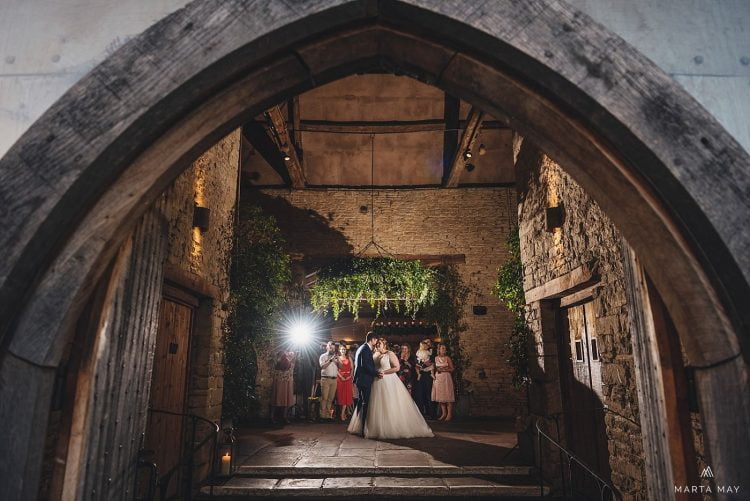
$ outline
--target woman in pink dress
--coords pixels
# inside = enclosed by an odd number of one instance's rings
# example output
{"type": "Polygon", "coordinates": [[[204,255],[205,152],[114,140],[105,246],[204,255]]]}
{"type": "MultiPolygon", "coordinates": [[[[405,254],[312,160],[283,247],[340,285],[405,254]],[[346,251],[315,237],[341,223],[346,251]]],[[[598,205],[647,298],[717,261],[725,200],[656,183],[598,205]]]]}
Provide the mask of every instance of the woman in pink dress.
{"type": "Polygon", "coordinates": [[[280,351],[273,372],[273,379],[271,401],[273,408],[271,412],[271,419],[272,423],[276,421],[276,416],[279,412],[284,422],[289,423],[287,412],[295,403],[294,386],[293,377],[295,361],[295,353],[280,351]]]}
{"type": "Polygon", "coordinates": [[[336,398],[337,402],[340,407],[340,419],[345,422],[348,418],[347,413],[347,409],[353,405],[353,385],[352,381],[353,375],[353,362],[350,356],[349,351],[346,346],[342,344],[339,348],[339,354],[336,361],[338,368],[336,394],[336,398]]]}
{"type": "Polygon", "coordinates": [[[447,354],[447,348],[445,344],[438,345],[438,353],[435,359],[435,365],[437,373],[432,388],[432,401],[439,403],[440,411],[438,420],[451,421],[453,416],[453,404],[455,400],[454,389],[452,374],[454,367],[452,360],[447,354]]]}

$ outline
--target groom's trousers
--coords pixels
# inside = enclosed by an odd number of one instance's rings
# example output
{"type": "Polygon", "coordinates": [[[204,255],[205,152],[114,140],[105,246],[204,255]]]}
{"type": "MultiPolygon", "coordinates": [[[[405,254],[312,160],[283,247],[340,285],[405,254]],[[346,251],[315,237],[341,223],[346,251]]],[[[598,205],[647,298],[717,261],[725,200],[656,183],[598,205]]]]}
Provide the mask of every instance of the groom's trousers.
{"type": "Polygon", "coordinates": [[[361,419],[364,433],[364,428],[367,416],[369,400],[371,391],[371,386],[357,386],[359,392],[358,407],[359,414],[361,419]]]}

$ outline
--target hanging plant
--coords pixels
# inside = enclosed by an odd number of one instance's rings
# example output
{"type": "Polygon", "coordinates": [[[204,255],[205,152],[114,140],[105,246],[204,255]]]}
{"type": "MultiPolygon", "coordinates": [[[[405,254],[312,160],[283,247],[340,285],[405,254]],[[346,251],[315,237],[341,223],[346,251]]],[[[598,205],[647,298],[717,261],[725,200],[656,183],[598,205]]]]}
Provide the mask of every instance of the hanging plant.
{"type": "Polygon", "coordinates": [[[392,308],[398,313],[414,317],[419,310],[433,303],[436,297],[435,281],[436,271],[423,267],[419,261],[407,261],[383,257],[377,258],[352,258],[337,261],[323,268],[319,273],[317,282],[311,287],[310,294],[311,304],[315,311],[331,312],[334,319],[338,319],[342,312],[347,311],[353,314],[356,321],[361,303],[368,303],[376,312],[376,319],[385,310],[392,308]]]}
{"type": "Polygon", "coordinates": [[[528,344],[531,335],[531,331],[527,324],[525,316],[525,308],[526,304],[523,286],[523,271],[520,253],[520,239],[518,228],[513,228],[510,233],[506,244],[509,254],[509,259],[498,271],[497,281],[493,291],[504,305],[515,315],[512,331],[508,343],[510,350],[510,356],[507,361],[514,370],[512,383],[515,388],[520,388],[528,385],[531,381],[529,366],[528,344]]]}

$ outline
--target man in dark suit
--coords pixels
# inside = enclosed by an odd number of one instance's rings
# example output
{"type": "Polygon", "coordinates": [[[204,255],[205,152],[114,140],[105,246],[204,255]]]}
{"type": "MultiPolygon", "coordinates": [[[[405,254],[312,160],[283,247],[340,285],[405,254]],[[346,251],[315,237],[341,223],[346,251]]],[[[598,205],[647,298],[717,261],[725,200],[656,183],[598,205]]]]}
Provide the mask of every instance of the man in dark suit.
{"type": "Polygon", "coordinates": [[[372,350],[375,346],[377,342],[377,336],[372,330],[366,334],[366,342],[357,351],[355,357],[355,367],[353,380],[359,392],[359,399],[357,404],[357,408],[362,422],[362,433],[364,434],[365,425],[370,395],[372,384],[375,378],[381,379],[384,375],[374,367],[373,354],[372,350]]]}

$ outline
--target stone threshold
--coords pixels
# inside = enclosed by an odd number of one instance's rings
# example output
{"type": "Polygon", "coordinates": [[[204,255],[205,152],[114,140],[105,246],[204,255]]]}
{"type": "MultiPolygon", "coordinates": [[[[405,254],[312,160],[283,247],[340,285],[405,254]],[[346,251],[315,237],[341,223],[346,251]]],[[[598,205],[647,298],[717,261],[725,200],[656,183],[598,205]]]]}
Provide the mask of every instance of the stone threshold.
{"type": "Polygon", "coordinates": [[[201,494],[206,496],[225,497],[236,499],[262,497],[331,498],[376,497],[387,499],[395,497],[444,498],[482,497],[491,498],[523,498],[545,496],[550,490],[544,486],[543,493],[538,485],[506,485],[482,479],[461,477],[441,478],[432,477],[422,478],[382,477],[350,477],[346,478],[292,478],[277,479],[261,478],[232,478],[232,484],[201,488],[201,494]]]}
{"type": "Polygon", "coordinates": [[[305,477],[313,476],[330,477],[399,475],[416,476],[420,475],[450,477],[473,476],[528,476],[533,474],[533,468],[529,466],[388,466],[361,467],[357,466],[348,467],[334,466],[329,467],[321,466],[240,466],[235,474],[235,477],[282,477],[286,476],[305,477]]]}

